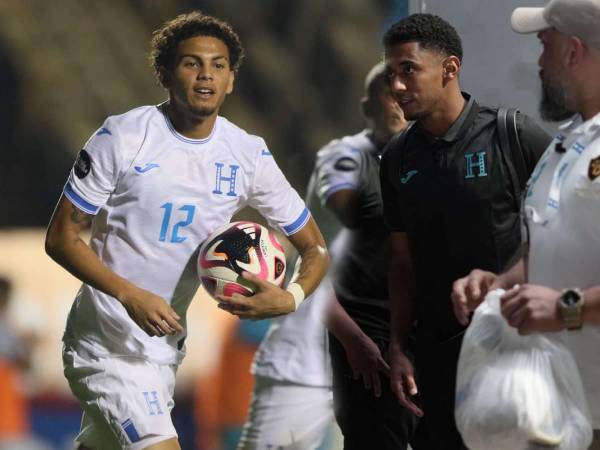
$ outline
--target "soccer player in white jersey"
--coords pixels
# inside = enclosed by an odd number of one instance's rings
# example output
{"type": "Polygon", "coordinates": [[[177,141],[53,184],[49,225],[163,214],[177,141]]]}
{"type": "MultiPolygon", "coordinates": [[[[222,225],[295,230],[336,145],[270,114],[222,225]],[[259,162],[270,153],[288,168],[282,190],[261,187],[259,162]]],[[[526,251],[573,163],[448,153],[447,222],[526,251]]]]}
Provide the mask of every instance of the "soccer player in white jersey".
{"type": "Polygon", "coordinates": [[[452,295],[455,312],[459,320],[466,324],[470,313],[482,300],[487,292],[497,287],[508,289],[501,299],[502,313],[506,320],[522,334],[546,332],[548,337],[562,341],[571,350],[578,366],[591,414],[594,433],[591,450],[600,449],[600,327],[600,279],[598,268],[600,261],[600,62],[600,0],[552,0],[543,8],[517,8],[512,15],[512,28],[519,33],[536,33],[544,48],[538,61],[542,83],[541,116],[549,120],[560,121],[568,119],[539,161],[530,179],[523,205],[523,221],[525,228],[525,257],[505,273],[499,275],[478,269],[455,282],[452,295]]]}
{"type": "Polygon", "coordinates": [[[322,236],[305,205],[278,168],[264,141],[244,131],[217,114],[227,94],[232,92],[235,77],[244,53],[238,37],[228,24],[212,17],[195,12],[174,18],[153,35],[151,59],[160,81],[170,95],[162,105],[141,107],[107,119],[81,150],[47,230],[46,249],[49,255],[83,282],[70,312],[65,330],[63,355],[66,378],[84,410],[80,434],[77,439],[80,449],[172,450],[180,448],[170,416],[175,374],[185,352],[186,310],[199,285],[195,271],[197,248],[214,229],[228,222],[234,213],[247,204],[257,209],[273,226],[283,230],[304,259],[296,282],[285,290],[245,274],[258,288],[253,297],[222,298],[219,306],[241,318],[262,318],[289,313],[316,288],[327,268],[328,257],[322,236]],[[89,245],[82,240],[81,233],[90,222],[93,229],[89,245]]]}

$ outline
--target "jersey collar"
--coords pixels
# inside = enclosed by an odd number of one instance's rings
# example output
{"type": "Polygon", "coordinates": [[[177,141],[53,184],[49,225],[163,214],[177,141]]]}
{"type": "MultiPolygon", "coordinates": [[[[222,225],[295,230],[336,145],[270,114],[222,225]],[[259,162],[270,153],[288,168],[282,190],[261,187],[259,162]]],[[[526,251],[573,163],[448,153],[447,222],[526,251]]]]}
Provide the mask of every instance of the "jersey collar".
{"type": "Polygon", "coordinates": [[[450,143],[455,141],[462,135],[462,131],[470,126],[475,116],[471,113],[475,111],[474,107],[476,104],[472,96],[462,91],[463,98],[465,99],[465,104],[459,116],[446,133],[440,139],[450,143]]]}
{"type": "Polygon", "coordinates": [[[429,140],[433,142],[440,142],[453,143],[462,137],[465,131],[470,127],[476,116],[478,111],[477,103],[476,103],[471,95],[462,91],[462,95],[465,100],[465,104],[459,116],[444,135],[440,137],[433,137],[426,132],[417,121],[419,131],[429,140]]]}
{"type": "Polygon", "coordinates": [[[219,121],[219,117],[216,119],[210,134],[206,138],[200,139],[195,139],[189,138],[177,132],[166,111],[166,106],[167,102],[166,101],[156,106],[157,107],[164,119],[168,129],[174,137],[181,141],[185,143],[192,144],[204,144],[209,142],[213,137],[217,129],[217,125],[219,121]]]}

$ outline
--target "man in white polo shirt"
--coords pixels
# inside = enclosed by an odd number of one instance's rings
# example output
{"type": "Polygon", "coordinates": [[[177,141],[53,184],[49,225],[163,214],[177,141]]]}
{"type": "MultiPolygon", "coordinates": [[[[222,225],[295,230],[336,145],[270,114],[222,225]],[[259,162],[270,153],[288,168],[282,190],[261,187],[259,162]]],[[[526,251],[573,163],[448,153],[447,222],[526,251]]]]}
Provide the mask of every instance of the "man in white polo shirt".
{"type": "Polygon", "coordinates": [[[517,8],[512,15],[512,28],[519,33],[537,33],[544,49],[538,61],[542,83],[541,115],[546,119],[556,121],[571,120],[563,126],[538,163],[529,182],[523,209],[526,242],[524,255],[516,265],[502,275],[476,270],[454,283],[452,298],[456,315],[466,325],[471,311],[479,304],[489,290],[500,287],[510,290],[502,297],[502,312],[507,321],[522,334],[537,332],[557,332],[549,335],[563,341],[571,350],[579,366],[595,429],[592,449],[600,449],[600,300],[600,5],[600,0],[552,0],[543,8],[517,8]]]}

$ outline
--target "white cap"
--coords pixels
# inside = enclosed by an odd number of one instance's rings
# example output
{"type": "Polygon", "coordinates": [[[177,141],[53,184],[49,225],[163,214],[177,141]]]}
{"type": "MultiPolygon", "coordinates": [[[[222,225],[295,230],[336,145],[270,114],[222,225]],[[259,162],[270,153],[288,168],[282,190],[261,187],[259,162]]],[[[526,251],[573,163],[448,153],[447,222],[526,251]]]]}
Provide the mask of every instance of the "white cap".
{"type": "Polygon", "coordinates": [[[600,0],[550,0],[546,7],[522,7],[514,9],[511,19],[511,23],[513,30],[519,33],[535,33],[552,27],[564,34],[578,37],[586,44],[600,50],[600,0]]]}

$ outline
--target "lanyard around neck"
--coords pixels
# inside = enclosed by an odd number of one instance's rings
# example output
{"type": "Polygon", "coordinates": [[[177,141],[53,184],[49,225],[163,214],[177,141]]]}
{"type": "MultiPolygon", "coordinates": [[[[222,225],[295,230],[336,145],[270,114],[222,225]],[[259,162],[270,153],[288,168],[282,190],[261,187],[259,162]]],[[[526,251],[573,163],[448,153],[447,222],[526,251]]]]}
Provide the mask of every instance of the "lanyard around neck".
{"type": "MultiPolygon", "coordinates": [[[[539,214],[532,206],[525,206],[527,217],[535,223],[545,225],[556,216],[560,206],[562,186],[567,175],[570,169],[584,151],[589,142],[584,143],[580,137],[574,141],[565,151],[554,171],[547,200],[545,206],[541,209],[544,211],[543,215],[539,214]]],[[[555,140],[555,144],[562,145],[565,139],[564,135],[559,135],[555,140]]],[[[540,164],[540,172],[545,168],[549,158],[545,158],[540,164]]],[[[534,174],[531,187],[532,189],[540,174],[534,174]]],[[[556,153],[551,153],[550,155],[556,156],[556,153]]],[[[557,152],[553,148],[552,152],[557,152]]]]}

